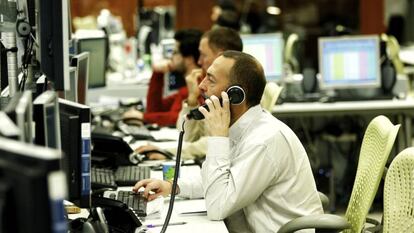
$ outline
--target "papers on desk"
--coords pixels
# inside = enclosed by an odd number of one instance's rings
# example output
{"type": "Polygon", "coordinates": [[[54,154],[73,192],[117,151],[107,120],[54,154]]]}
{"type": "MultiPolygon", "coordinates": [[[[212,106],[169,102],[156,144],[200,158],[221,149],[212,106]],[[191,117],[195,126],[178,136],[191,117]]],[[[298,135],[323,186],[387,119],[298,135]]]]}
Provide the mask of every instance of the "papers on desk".
{"type": "Polygon", "coordinates": [[[147,216],[146,218],[148,219],[152,217],[157,218],[159,218],[163,210],[164,206],[164,198],[161,196],[152,201],[148,202],[147,203],[146,212],[147,210],[147,216]]]}
{"type": "Polygon", "coordinates": [[[180,215],[184,216],[203,215],[207,215],[207,211],[204,199],[197,199],[181,201],[178,199],[175,201],[180,202],[180,204],[176,206],[176,212],[180,215]]]}

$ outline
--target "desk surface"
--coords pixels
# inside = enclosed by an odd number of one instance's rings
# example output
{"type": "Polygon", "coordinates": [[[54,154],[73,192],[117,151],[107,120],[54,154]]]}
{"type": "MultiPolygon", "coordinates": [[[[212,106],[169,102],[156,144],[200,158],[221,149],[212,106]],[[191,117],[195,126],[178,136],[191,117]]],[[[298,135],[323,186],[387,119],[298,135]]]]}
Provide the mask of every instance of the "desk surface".
{"type": "MultiPolygon", "coordinates": [[[[207,217],[206,213],[198,214],[182,214],[185,213],[206,210],[204,199],[190,200],[177,197],[175,201],[171,219],[169,223],[186,222],[186,224],[178,225],[172,225],[168,226],[167,231],[170,232],[203,232],[207,233],[214,232],[214,233],[229,232],[228,231],[223,221],[210,221],[207,217]]],[[[143,225],[156,224],[162,224],[167,213],[169,202],[169,198],[165,198],[163,209],[161,215],[155,216],[149,216],[145,219],[142,219],[143,225]]],[[[199,176],[200,170],[199,166],[182,166],[180,172],[180,176],[199,176]]],[[[152,171],[150,176],[158,179],[162,179],[162,171],[152,171]]],[[[162,227],[156,227],[154,228],[147,228],[148,232],[160,232],[162,227]]],[[[135,232],[138,233],[139,229],[135,232]]]]}
{"type": "MultiPolygon", "coordinates": [[[[228,231],[223,221],[212,221],[208,219],[206,213],[204,212],[206,209],[204,199],[198,199],[192,200],[176,197],[170,223],[177,223],[185,222],[185,224],[175,225],[169,225],[166,232],[173,233],[191,232],[212,233],[210,232],[219,233],[227,233],[228,231]],[[191,213],[197,211],[203,213],[191,213]]],[[[158,225],[163,224],[168,210],[169,198],[160,198],[156,200],[148,203],[147,210],[151,209],[161,209],[161,211],[140,219],[143,225],[142,227],[136,229],[135,233],[145,232],[149,232],[153,233],[161,231],[162,227],[147,228],[148,225],[158,225]],[[162,204],[162,206],[154,206],[162,204]],[[146,231],[142,231],[145,227],[146,231]]],[[[197,166],[181,166],[180,175],[189,176],[199,175],[201,169],[197,166]]],[[[80,217],[86,218],[89,214],[85,208],[80,214],[73,214],[69,215],[70,220],[80,217]]],[[[162,171],[151,171],[151,177],[158,179],[162,179],[162,171]]],[[[131,190],[133,187],[120,187],[121,190],[131,190]]]]}
{"type": "Polygon", "coordinates": [[[366,114],[394,114],[403,112],[409,114],[414,114],[414,100],[410,98],[402,100],[383,100],[361,101],[331,102],[333,103],[310,102],[308,103],[284,103],[280,105],[275,105],[271,113],[277,117],[298,117],[298,113],[301,116],[308,116],[323,115],[327,114],[332,115],[359,114],[363,113],[366,114]]]}

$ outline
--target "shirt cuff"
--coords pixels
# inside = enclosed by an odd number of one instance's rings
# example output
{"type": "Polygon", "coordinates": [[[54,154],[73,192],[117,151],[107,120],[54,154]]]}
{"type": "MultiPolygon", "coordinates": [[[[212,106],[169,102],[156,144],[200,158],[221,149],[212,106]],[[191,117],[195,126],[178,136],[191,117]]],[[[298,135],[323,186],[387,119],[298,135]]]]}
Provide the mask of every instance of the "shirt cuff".
{"type": "Polygon", "coordinates": [[[189,180],[179,178],[177,183],[179,187],[179,191],[180,191],[178,195],[182,197],[189,198],[191,197],[192,190],[191,189],[191,183],[187,181],[189,180]]]}
{"type": "Polygon", "coordinates": [[[228,137],[223,137],[215,136],[213,137],[208,137],[207,144],[207,157],[221,157],[228,158],[229,154],[230,146],[230,142],[228,137]]]}

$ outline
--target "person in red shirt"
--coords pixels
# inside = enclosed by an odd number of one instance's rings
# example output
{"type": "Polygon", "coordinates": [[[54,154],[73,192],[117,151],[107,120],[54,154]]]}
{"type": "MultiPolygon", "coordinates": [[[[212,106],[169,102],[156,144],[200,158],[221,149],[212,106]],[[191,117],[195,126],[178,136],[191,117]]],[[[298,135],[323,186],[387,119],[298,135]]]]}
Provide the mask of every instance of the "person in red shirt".
{"type": "Polygon", "coordinates": [[[190,74],[193,69],[200,68],[197,64],[200,54],[198,48],[199,42],[202,35],[201,31],[194,29],[184,29],[176,32],[174,36],[175,41],[175,46],[171,60],[166,64],[153,67],[153,73],[149,85],[147,96],[147,100],[146,111],[144,112],[132,109],[124,113],[123,117],[125,121],[138,120],[144,123],[155,123],[161,126],[175,126],[178,116],[182,106],[182,102],[188,97],[188,90],[186,84],[175,93],[165,97],[163,96],[164,88],[164,73],[174,71],[177,73],[182,73],[184,77],[190,74]]]}

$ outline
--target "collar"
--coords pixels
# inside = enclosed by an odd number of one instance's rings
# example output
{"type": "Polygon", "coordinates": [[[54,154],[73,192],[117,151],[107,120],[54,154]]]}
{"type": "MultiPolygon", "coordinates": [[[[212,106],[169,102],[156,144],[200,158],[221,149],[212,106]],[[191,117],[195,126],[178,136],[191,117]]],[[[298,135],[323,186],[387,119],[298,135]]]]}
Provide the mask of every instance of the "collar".
{"type": "Polygon", "coordinates": [[[260,105],[257,105],[250,108],[232,125],[229,130],[229,139],[234,143],[238,142],[243,135],[245,130],[249,128],[249,126],[253,123],[255,119],[258,119],[263,111],[260,105]]]}

